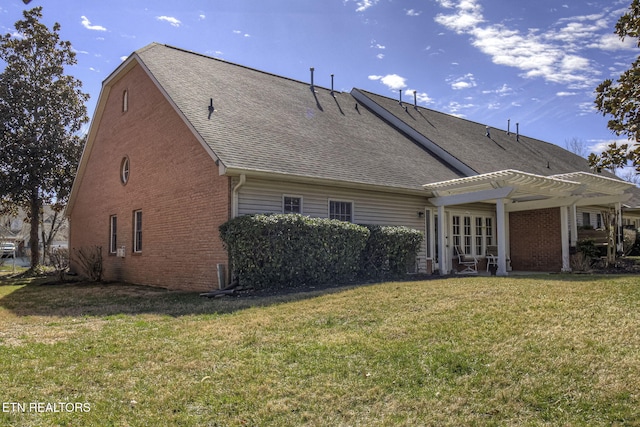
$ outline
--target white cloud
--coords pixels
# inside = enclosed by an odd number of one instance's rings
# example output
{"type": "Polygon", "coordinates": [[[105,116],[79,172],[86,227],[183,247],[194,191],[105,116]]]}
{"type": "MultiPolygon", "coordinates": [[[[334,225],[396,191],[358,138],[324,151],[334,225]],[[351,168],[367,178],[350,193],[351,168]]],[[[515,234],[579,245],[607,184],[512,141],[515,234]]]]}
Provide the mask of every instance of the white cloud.
{"type": "Polygon", "coordinates": [[[636,46],[634,39],[630,37],[626,37],[624,41],[619,38],[616,34],[604,34],[587,46],[589,47],[599,49],[607,51],[628,50],[634,49],[636,46]]]}
{"type": "Polygon", "coordinates": [[[345,4],[349,1],[355,1],[355,2],[358,7],[356,8],[356,12],[363,12],[371,7],[376,5],[377,4],[379,0],[345,0],[345,4]]]}
{"type": "Polygon", "coordinates": [[[499,88],[495,90],[483,90],[482,93],[485,94],[496,94],[500,96],[506,96],[514,93],[514,90],[511,88],[505,83],[504,85],[499,88]]]}
{"type": "Polygon", "coordinates": [[[167,22],[171,25],[175,27],[180,27],[182,23],[181,22],[181,21],[174,17],[164,16],[160,16],[156,17],[157,20],[167,22]]]}
{"type": "MultiPolygon", "coordinates": [[[[524,78],[540,78],[550,82],[568,85],[568,89],[583,89],[597,84],[600,74],[584,50],[591,48],[606,50],[626,49],[632,47],[628,42],[623,44],[610,34],[615,13],[576,16],[559,20],[554,27],[546,30],[530,29],[525,33],[502,24],[487,23],[483,15],[479,0],[435,0],[444,8],[449,9],[448,13],[440,13],[434,18],[436,22],[454,32],[470,36],[471,44],[489,57],[496,64],[520,69],[524,78]]],[[[463,82],[457,82],[458,89],[466,87],[463,82]]]]}
{"type": "Polygon", "coordinates": [[[408,89],[404,92],[409,96],[413,96],[415,91],[415,98],[417,103],[425,105],[434,103],[434,100],[428,96],[429,95],[425,92],[419,92],[413,89],[408,89]]]}
{"type": "Polygon", "coordinates": [[[404,89],[406,86],[406,78],[400,76],[396,74],[387,74],[389,75],[382,76],[376,75],[372,75],[368,76],[369,79],[379,81],[390,89],[395,90],[404,89]]]}
{"type": "Polygon", "coordinates": [[[104,27],[99,25],[92,25],[89,19],[85,16],[81,16],[81,22],[84,28],[95,31],[106,31],[108,30],[104,27]]]}
{"type": "Polygon", "coordinates": [[[471,88],[477,85],[473,74],[469,73],[462,77],[452,80],[451,87],[455,90],[459,90],[471,88]]]}
{"type": "Polygon", "coordinates": [[[376,57],[378,59],[384,59],[385,55],[381,53],[379,54],[377,54],[376,57]]]}
{"type": "Polygon", "coordinates": [[[575,92],[569,92],[561,91],[556,93],[556,96],[561,97],[563,97],[574,96],[578,94],[575,92]]]}
{"type": "Polygon", "coordinates": [[[408,9],[410,10],[406,10],[406,15],[414,17],[419,16],[422,14],[422,11],[417,11],[413,9],[408,9]]]}

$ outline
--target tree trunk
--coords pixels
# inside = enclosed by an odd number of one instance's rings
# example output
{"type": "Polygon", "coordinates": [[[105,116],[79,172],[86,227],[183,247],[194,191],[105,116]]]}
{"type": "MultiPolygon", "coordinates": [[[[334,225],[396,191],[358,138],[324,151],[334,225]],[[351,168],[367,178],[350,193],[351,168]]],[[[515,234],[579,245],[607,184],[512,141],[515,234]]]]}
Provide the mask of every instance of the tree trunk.
{"type": "Polygon", "coordinates": [[[33,189],[30,202],[30,236],[31,258],[31,270],[35,270],[39,264],[40,253],[39,246],[39,239],[40,211],[41,200],[38,196],[38,191],[33,189]]]}

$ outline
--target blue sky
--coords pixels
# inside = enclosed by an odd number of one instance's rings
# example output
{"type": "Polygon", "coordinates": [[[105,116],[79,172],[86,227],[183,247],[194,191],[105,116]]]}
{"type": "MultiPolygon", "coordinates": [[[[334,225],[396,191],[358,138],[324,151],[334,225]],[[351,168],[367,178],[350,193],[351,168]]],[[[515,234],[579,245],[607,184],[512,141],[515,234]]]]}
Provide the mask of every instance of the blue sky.
{"type": "Polygon", "coordinates": [[[60,22],[62,39],[70,41],[77,52],[78,64],[66,71],[82,81],[91,98],[88,107],[91,116],[104,79],[132,52],[154,41],[164,43],[298,80],[309,81],[309,67],[315,67],[315,85],[330,87],[330,74],[335,74],[335,88],[344,92],[356,87],[394,98],[403,90],[403,99],[412,101],[416,90],[420,105],[466,118],[499,129],[507,129],[507,120],[511,119],[511,131],[518,122],[521,133],[563,146],[574,137],[592,150],[617,139],[606,127],[607,119],[593,109],[594,89],[604,79],[618,77],[639,54],[632,41],[621,42],[613,33],[615,23],[628,7],[631,1],[567,0],[539,0],[527,2],[508,0],[268,0],[111,0],[107,1],[67,0],[34,0],[26,7],[21,0],[9,0],[0,5],[0,32],[11,33],[25,8],[43,6],[44,22],[50,27],[55,22],[60,22]]]}

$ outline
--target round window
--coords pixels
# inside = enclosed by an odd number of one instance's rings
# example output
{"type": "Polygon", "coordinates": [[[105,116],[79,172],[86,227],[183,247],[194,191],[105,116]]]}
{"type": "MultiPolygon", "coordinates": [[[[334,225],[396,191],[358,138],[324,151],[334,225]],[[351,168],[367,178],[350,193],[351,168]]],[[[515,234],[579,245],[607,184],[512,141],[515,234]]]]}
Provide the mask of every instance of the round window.
{"type": "Polygon", "coordinates": [[[129,158],[125,156],[122,160],[121,164],[120,173],[120,178],[123,185],[127,184],[129,177],[130,169],[130,165],[129,158]]]}

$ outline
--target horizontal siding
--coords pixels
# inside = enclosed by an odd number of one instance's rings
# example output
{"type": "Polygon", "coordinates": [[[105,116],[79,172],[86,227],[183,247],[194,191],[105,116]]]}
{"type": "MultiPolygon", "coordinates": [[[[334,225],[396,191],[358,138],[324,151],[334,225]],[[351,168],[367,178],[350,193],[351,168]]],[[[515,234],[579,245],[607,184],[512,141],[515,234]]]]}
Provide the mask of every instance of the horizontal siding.
{"type": "MultiPolygon", "coordinates": [[[[302,197],[302,214],[319,218],[328,218],[329,200],[336,200],[353,202],[353,209],[354,223],[363,224],[406,226],[420,231],[425,235],[425,218],[418,215],[419,211],[423,213],[428,202],[426,197],[358,190],[318,185],[290,183],[280,181],[254,180],[247,178],[246,183],[238,190],[238,215],[261,213],[283,213],[282,201],[284,195],[302,197]]],[[[424,271],[426,267],[426,254],[424,246],[418,256],[420,270],[424,271]]]]}

